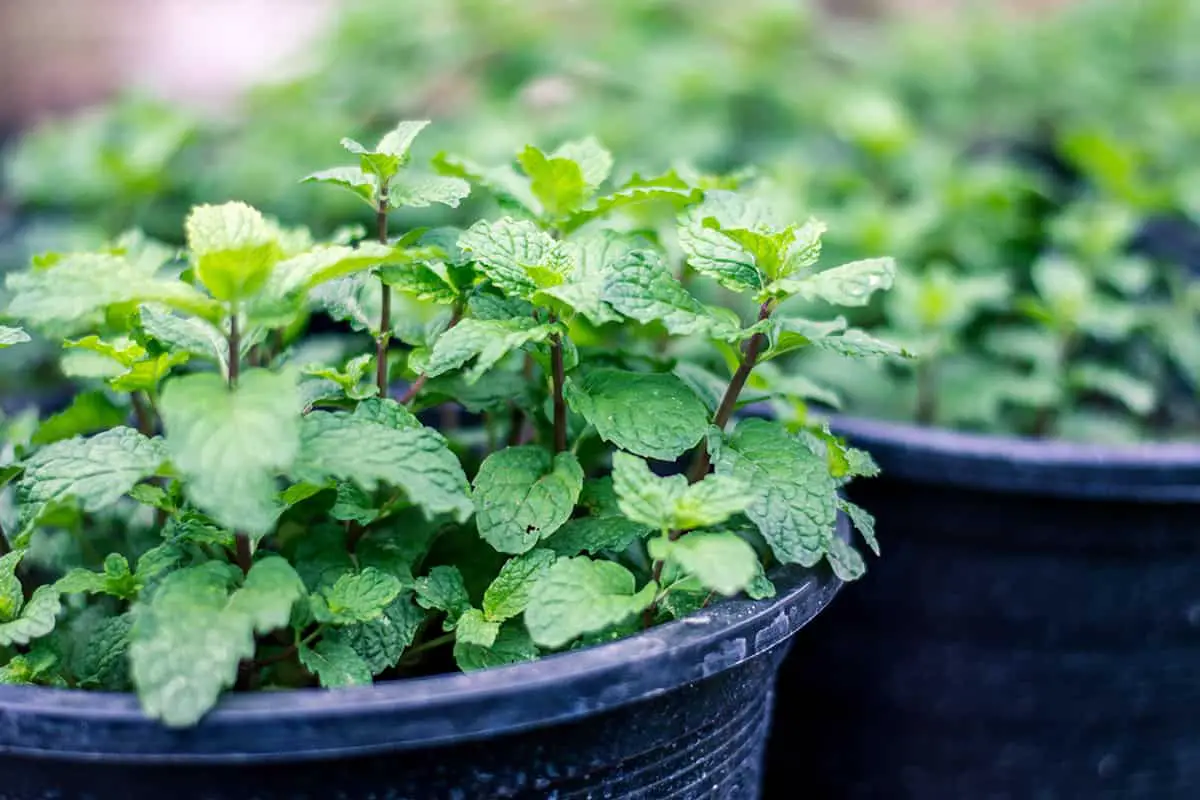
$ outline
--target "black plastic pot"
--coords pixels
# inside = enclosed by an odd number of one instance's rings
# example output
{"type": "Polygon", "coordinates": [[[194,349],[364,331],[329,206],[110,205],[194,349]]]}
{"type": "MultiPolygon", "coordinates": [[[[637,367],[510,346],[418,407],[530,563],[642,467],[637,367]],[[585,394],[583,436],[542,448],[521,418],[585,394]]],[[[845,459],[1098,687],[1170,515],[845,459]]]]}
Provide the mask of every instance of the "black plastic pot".
{"type": "Polygon", "coordinates": [[[507,668],[402,681],[339,691],[303,690],[230,696],[195,729],[172,731],[144,718],[132,696],[24,687],[0,687],[0,799],[11,800],[257,799],[262,800],[568,798],[758,798],[775,675],[791,637],[825,607],[841,584],[814,573],[788,571],[777,576],[778,596],[770,602],[727,601],[687,619],[617,642],[507,668]]]}
{"type": "Polygon", "coordinates": [[[1200,445],[1151,445],[1122,449],[966,435],[903,425],[842,419],[834,427],[871,452],[884,470],[882,477],[852,485],[853,499],[876,514],[883,555],[802,638],[780,673],[778,717],[818,714],[824,726],[804,747],[776,753],[793,773],[812,777],[812,797],[940,800],[944,798],[1144,798],[1200,798],[1200,445]]]}

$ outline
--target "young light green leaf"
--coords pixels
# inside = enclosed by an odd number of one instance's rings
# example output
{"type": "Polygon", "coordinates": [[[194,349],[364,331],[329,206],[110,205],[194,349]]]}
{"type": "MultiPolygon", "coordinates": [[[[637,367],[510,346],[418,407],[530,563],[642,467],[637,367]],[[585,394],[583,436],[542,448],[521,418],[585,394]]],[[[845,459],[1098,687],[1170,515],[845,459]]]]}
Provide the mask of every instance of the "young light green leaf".
{"type": "Polygon", "coordinates": [[[593,426],[604,440],[638,455],[664,460],[674,460],[695,445],[703,436],[708,426],[708,413],[702,401],[676,376],[666,373],[642,373],[606,368],[591,371],[581,380],[569,379],[566,394],[570,406],[593,426]]]}
{"type": "Polygon", "coordinates": [[[464,583],[462,574],[455,566],[435,566],[427,576],[416,579],[416,601],[423,608],[445,612],[447,616],[445,626],[447,630],[453,629],[459,618],[471,608],[471,602],[464,583]]]}
{"type": "Polygon", "coordinates": [[[338,186],[349,191],[373,208],[377,206],[377,195],[378,183],[376,177],[363,171],[360,167],[338,167],[313,173],[302,179],[301,183],[326,183],[338,186]]]}
{"type": "Polygon", "coordinates": [[[501,627],[493,643],[487,647],[456,640],[453,652],[457,665],[465,672],[525,662],[535,659],[538,655],[538,649],[523,626],[514,622],[509,622],[501,627]]]}
{"type": "Polygon", "coordinates": [[[624,567],[614,562],[593,560],[586,557],[561,559],[551,566],[534,585],[525,614],[526,627],[536,645],[552,649],[561,648],[582,635],[601,631],[638,613],[650,605],[659,589],[653,581],[638,592],[634,575],[624,567]]]}
{"type": "Polygon", "coordinates": [[[85,511],[94,512],[114,504],[138,482],[154,474],[168,458],[161,440],[148,438],[129,428],[119,426],[89,438],[75,438],[54,443],[37,451],[24,462],[25,470],[17,485],[18,502],[21,508],[19,529],[24,533],[28,531],[48,505],[72,498],[77,499],[85,511]]]}
{"type": "Polygon", "coordinates": [[[482,605],[484,617],[489,620],[501,622],[521,614],[527,606],[533,586],[550,566],[556,561],[557,557],[553,551],[544,549],[535,549],[525,554],[508,560],[485,592],[482,605]]]}
{"type": "Polygon", "coordinates": [[[583,139],[565,142],[550,155],[550,159],[566,159],[575,163],[578,167],[583,180],[589,191],[593,190],[605,181],[610,175],[613,165],[612,155],[595,137],[589,136],[583,139]]]}
{"type": "Polygon", "coordinates": [[[287,626],[294,604],[306,594],[305,586],[296,571],[284,558],[272,555],[256,561],[246,576],[241,589],[234,594],[227,605],[228,612],[242,615],[250,621],[256,634],[264,635],[287,626]]]}
{"type": "Polygon", "coordinates": [[[410,295],[416,299],[445,304],[454,303],[459,297],[460,291],[454,284],[447,273],[445,265],[439,262],[423,263],[413,261],[409,263],[384,265],[379,271],[380,279],[392,288],[410,295]]]}
{"type": "Polygon", "coordinates": [[[534,216],[539,216],[542,212],[541,205],[532,193],[529,180],[515,171],[512,167],[507,164],[495,167],[486,167],[466,159],[440,152],[433,160],[433,165],[439,174],[465,179],[486,189],[494,195],[501,205],[521,211],[534,216]]]}
{"type": "Polygon", "coordinates": [[[500,552],[517,554],[526,552],[563,525],[571,516],[583,484],[583,470],[573,453],[565,452],[553,456],[544,448],[536,446],[519,446],[494,452],[483,461],[474,481],[474,499],[479,535],[500,552]]]}
{"type": "Polygon", "coordinates": [[[219,319],[223,312],[222,306],[183,281],[158,277],[140,266],[118,256],[81,254],[64,257],[46,268],[8,274],[5,284],[11,295],[6,314],[36,327],[52,328],[58,332],[94,328],[103,310],[116,306],[141,303],[157,303],[211,320],[219,319]]]}
{"type": "Polygon", "coordinates": [[[460,368],[474,360],[474,365],[463,375],[467,385],[474,384],[508,353],[534,343],[544,342],[558,330],[555,326],[540,323],[529,317],[501,320],[464,319],[437,338],[427,361],[423,365],[426,376],[435,377],[460,368]]]}
{"type": "Polygon", "coordinates": [[[850,307],[866,305],[876,291],[891,289],[895,274],[895,261],[889,258],[877,258],[853,262],[798,279],[785,279],[777,281],[768,287],[767,291],[787,296],[798,295],[809,300],[821,300],[831,304],[850,307]]]}
{"type": "Polygon", "coordinates": [[[400,255],[395,248],[374,242],[363,242],[358,247],[338,246],[323,246],[279,262],[274,268],[266,285],[266,294],[272,297],[282,298],[295,293],[303,293],[320,284],[370,269],[400,255]]]}
{"type": "Polygon", "coordinates": [[[871,550],[877,557],[881,554],[875,531],[875,517],[860,506],[843,499],[839,499],[838,506],[850,519],[853,525],[859,532],[863,539],[871,550]]]}
{"type": "Polygon", "coordinates": [[[376,675],[395,666],[406,648],[411,644],[427,615],[414,601],[414,593],[406,591],[397,596],[383,611],[379,617],[370,621],[337,627],[324,635],[323,641],[336,642],[348,646],[366,663],[372,675],[376,675]]]}
{"type": "Polygon", "coordinates": [[[455,626],[456,636],[456,642],[487,648],[492,647],[495,642],[500,631],[501,622],[488,620],[480,610],[471,607],[459,617],[455,626]]]}
{"type": "Polygon", "coordinates": [[[761,532],[779,561],[813,567],[828,552],[833,539],[837,508],[836,485],[826,461],[788,433],[779,423],[758,419],[744,419],[738,423],[726,440],[714,434],[709,442],[718,474],[737,478],[747,485],[750,503],[745,512],[761,532]]]}
{"type": "Polygon", "coordinates": [[[604,286],[614,265],[630,252],[630,244],[625,237],[610,231],[604,231],[571,239],[563,243],[564,250],[573,267],[563,283],[542,289],[532,297],[535,303],[560,310],[581,313],[595,326],[617,321],[621,318],[603,297],[604,286]]]}
{"type": "Polygon", "coordinates": [[[748,589],[761,571],[757,554],[746,541],[734,533],[698,531],[673,541],[664,536],[650,541],[650,557],[676,564],[684,573],[693,577],[707,590],[726,596],[732,596],[748,589]]]}
{"type": "Polygon", "coordinates": [[[25,550],[13,550],[0,557],[0,623],[11,621],[18,616],[24,603],[24,594],[21,582],[15,573],[16,569],[24,555],[25,550]]]}
{"type": "Polygon", "coordinates": [[[301,445],[295,469],[298,478],[313,483],[320,483],[329,478],[352,481],[367,491],[373,491],[381,482],[403,489],[411,502],[420,506],[429,517],[448,512],[461,522],[470,517],[474,509],[468,493],[468,483],[459,461],[440,434],[421,425],[398,427],[370,410],[386,406],[362,406],[352,414],[341,412],[313,412],[304,417],[300,430],[301,445]]]}
{"type": "Polygon", "coordinates": [[[80,568],[73,569],[55,583],[54,588],[61,594],[85,593],[90,594],[102,593],[121,599],[129,600],[135,597],[141,588],[136,576],[131,573],[128,562],[125,557],[119,554],[111,554],[105,559],[103,572],[94,572],[80,568]]]}
{"type": "Polygon", "coordinates": [[[333,689],[351,686],[368,685],[372,683],[372,672],[366,661],[348,644],[327,638],[323,638],[314,646],[302,645],[298,651],[299,661],[304,668],[316,675],[322,688],[333,689]]]}
{"type": "Polygon", "coordinates": [[[581,208],[589,191],[579,164],[569,158],[549,157],[536,147],[529,145],[518,156],[518,161],[526,175],[531,179],[531,189],[547,214],[553,217],[561,217],[581,208]]]}
{"type": "Polygon", "coordinates": [[[228,346],[225,334],[215,326],[201,319],[181,317],[153,305],[142,305],[139,310],[141,324],[146,333],[171,349],[216,361],[220,367],[222,374],[227,374],[228,368],[227,362],[228,346]]]}
{"type": "Polygon", "coordinates": [[[345,574],[334,583],[311,597],[313,614],[317,621],[335,625],[346,625],[377,620],[402,591],[402,584],[396,577],[369,566],[360,572],[345,574]]]}
{"type": "Polygon", "coordinates": [[[174,464],[185,479],[186,496],[221,525],[253,535],[264,535],[272,529],[279,511],[275,477],[290,470],[300,450],[300,406],[294,376],[257,369],[245,371],[232,391],[216,374],[202,373],[174,379],[166,384],[160,402],[167,447],[174,464]]]}
{"type": "Polygon", "coordinates": [[[231,202],[220,205],[203,205],[193,208],[185,223],[187,242],[198,278],[218,300],[236,302],[249,298],[261,289],[267,281],[274,266],[284,256],[277,228],[267,223],[260,212],[243,203],[231,202]]]}
{"type": "Polygon", "coordinates": [[[54,628],[59,614],[62,608],[60,595],[53,586],[39,586],[33,593],[16,618],[0,624],[0,646],[5,647],[16,645],[24,645],[51,632],[54,628]]]}
{"type": "Polygon", "coordinates": [[[25,331],[20,328],[0,325],[0,350],[14,345],[30,341],[30,337],[25,331]]]}
{"type": "Polygon", "coordinates": [[[477,263],[486,276],[507,295],[529,299],[537,290],[561,284],[572,266],[561,244],[530,222],[504,218],[495,222],[481,220],[464,232],[458,242],[459,248],[477,263]]]}
{"type": "Polygon", "coordinates": [[[752,254],[723,232],[727,230],[743,230],[770,231],[770,213],[762,203],[730,191],[715,190],[707,192],[703,203],[691,209],[679,229],[679,241],[690,265],[699,272],[714,278],[724,286],[735,291],[761,290],[766,282],[752,254]]]}
{"type": "Polygon", "coordinates": [[[721,523],[746,509],[751,496],[748,488],[739,480],[721,475],[710,475],[701,481],[691,485],[683,474],[664,477],[656,476],[644,461],[626,453],[618,452],[613,455],[613,484],[622,513],[631,520],[660,531],[675,530],[685,531],[721,523]]]}
{"type": "Polygon", "coordinates": [[[388,198],[390,207],[395,208],[407,207],[422,208],[437,204],[457,208],[462,200],[470,194],[470,185],[465,181],[458,178],[424,174],[410,174],[402,172],[393,179],[388,188],[388,198]]]}

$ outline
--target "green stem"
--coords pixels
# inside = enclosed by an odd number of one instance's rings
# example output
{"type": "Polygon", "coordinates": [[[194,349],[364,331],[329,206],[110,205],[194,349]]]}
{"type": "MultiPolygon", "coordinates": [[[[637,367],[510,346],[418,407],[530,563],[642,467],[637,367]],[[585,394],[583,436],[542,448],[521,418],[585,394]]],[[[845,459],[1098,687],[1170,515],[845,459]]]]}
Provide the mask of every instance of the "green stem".
{"type": "Polygon", "coordinates": [[[455,633],[451,632],[435,638],[409,648],[402,657],[402,661],[411,661],[413,657],[419,655],[424,652],[441,647],[454,642],[455,638],[455,633]]]}
{"type": "Polygon", "coordinates": [[[154,413],[149,404],[146,395],[139,391],[131,393],[131,401],[137,422],[139,432],[148,437],[152,437],[156,429],[156,422],[154,413]]]}
{"type": "MultiPolygon", "coordinates": [[[[236,388],[240,374],[240,335],[238,313],[238,309],[233,305],[230,316],[230,329],[228,339],[228,383],[231,390],[236,388]]],[[[235,531],[235,555],[237,566],[247,575],[252,567],[253,549],[249,538],[245,533],[235,531]]]]}
{"type": "MultiPolygon", "coordinates": [[[[402,404],[407,404],[413,401],[427,382],[428,378],[428,374],[422,373],[416,379],[399,399],[398,402],[402,404]]],[[[447,330],[451,329],[461,321],[463,314],[463,309],[461,303],[456,303],[453,307],[452,315],[446,329],[447,330]]]]}
{"type": "Polygon", "coordinates": [[[554,440],[554,449],[556,453],[567,451],[567,416],[564,392],[565,376],[562,339],[558,334],[551,338],[551,346],[550,350],[552,370],[554,440]]]}
{"type": "MultiPolygon", "coordinates": [[[[382,292],[379,332],[376,342],[376,378],[379,397],[384,399],[388,398],[388,367],[387,358],[391,335],[391,288],[380,278],[380,284],[382,292]]],[[[383,186],[380,190],[376,216],[378,241],[385,246],[388,242],[388,204],[387,187],[383,186]]]]}

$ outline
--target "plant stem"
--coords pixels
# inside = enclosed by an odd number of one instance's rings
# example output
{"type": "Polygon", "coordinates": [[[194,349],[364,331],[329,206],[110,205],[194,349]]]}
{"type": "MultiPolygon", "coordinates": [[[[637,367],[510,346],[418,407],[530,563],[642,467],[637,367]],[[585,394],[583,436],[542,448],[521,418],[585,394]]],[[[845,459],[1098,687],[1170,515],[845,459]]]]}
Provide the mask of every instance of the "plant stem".
{"type": "MultiPolygon", "coordinates": [[[[404,394],[399,398],[398,402],[402,404],[407,404],[413,401],[424,386],[428,379],[428,375],[422,372],[408,388],[404,394]]],[[[452,315],[446,329],[448,331],[460,322],[464,313],[461,304],[456,303],[453,307],[452,315]]]]}
{"type": "MultiPolygon", "coordinates": [[[[376,377],[379,397],[384,399],[388,398],[388,370],[387,357],[391,334],[391,288],[380,278],[382,297],[379,330],[379,334],[376,340],[376,377]]],[[[388,205],[387,186],[381,186],[376,216],[378,241],[385,246],[388,242],[388,205]]]]}
{"type": "MultiPolygon", "coordinates": [[[[736,407],[737,401],[755,365],[767,336],[761,332],[753,335],[747,343],[739,366],[733,375],[712,421],[712,425],[722,430],[728,423],[736,407]]],[[[695,483],[701,480],[710,468],[710,457],[706,442],[702,439],[687,475],[690,483],[695,483]]],[[[768,300],[761,305],[757,319],[758,323],[768,319],[773,309],[772,301],[768,300]]]]}
{"type": "Polygon", "coordinates": [[[131,394],[131,400],[136,419],[139,432],[148,437],[152,437],[156,429],[156,422],[153,411],[149,405],[146,397],[141,391],[136,391],[131,394]]]}
{"type": "Polygon", "coordinates": [[[2,525],[0,525],[0,556],[8,555],[11,551],[11,545],[10,545],[5,531],[2,525]]]}
{"type": "Polygon", "coordinates": [[[915,415],[917,423],[921,425],[932,425],[936,417],[936,379],[935,362],[931,360],[919,362],[916,368],[917,400],[915,415]]]}
{"type": "Polygon", "coordinates": [[[567,451],[567,417],[564,390],[565,379],[562,341],[560,335],[556,335],[551,338],[551,346],[550,350],[552,370],[554,429],[554,449],[556,453],[567,451]]]}
{"type": "MultiPolygon", "coordinates": [[[[228,340],[228,383],[231,391],[236,387],[240,373],[240,335],[238,313],[236,306],[231,309],[230,320],[230,330],[228,340]]],[[[236,562],[244,574],[248,574],[252,566],[252,560],[253,554],[250,539],[243,533],[235,531],[235,552],[236,562]]]]}
{"type": "Polygon", "coordinates": [[[455,639],[455,633],[451,632],[409,648],[404,654],[401,661],[411,661],[412,657],[433,649],[452,643],[455,639]]]}

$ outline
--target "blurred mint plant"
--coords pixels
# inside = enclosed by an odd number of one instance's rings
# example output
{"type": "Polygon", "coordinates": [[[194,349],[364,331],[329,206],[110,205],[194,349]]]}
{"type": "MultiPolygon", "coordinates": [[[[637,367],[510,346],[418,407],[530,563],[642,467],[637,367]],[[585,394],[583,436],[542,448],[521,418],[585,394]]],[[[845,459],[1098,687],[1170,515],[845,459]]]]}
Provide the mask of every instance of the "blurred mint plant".
{"type": "MultiPolygon", "coordinates": [[[[847,480],[878,471],[869,456],[806,420],[734,419],[737,407],[765,393],[798,409],[805,400],[768,362],[784,354],[814,348],[842,356],[900,355],[902,350],[839,322],[823,323],[779,312],[790,296],[832,306],[861,306],[893,284],[895,267],[887,258],[817,269],[823,225],[782,221],[751,194],[691,188],[678,176],[605,188],[612,158],[594,139],[520,152],[520,171],[442,165],[512,197],[521,216],[479,220],[464,230],[387,232],[388,215],[396,206],[458,201],[469,189],[460,177],[419,177],[406,166],[407,147],[425,123],[405,122],[371,148],[345,141],[360,163],[311,176],[359,195],[377,217],[375,240],[317,242],[239,202],[195,207],[187,218],[181,253],[132,234],[101,252],[48,254],[9,278],[6,317],[61,341],[87,391],[58,416],[9,424],[0,476],[9,487],[0,570],[0,681],[137,692],[145,712],[171,726],[193,725],[231,688],[340,687],[411,676],[442,649],[465,671],[524,661],[549,652],[600,642],[687,615],[719,596],[771,597],[774,567],[826,563],[844,580],[856,579],[866,567],[859,552],[834,532],[839,509],[851,518],[876,553],[872,516],[838,496],[847,480]],[[610,215],[654,200],[679,208],[678,244],[697,282],[711,280],[759,306],[754,320],[699,301],[670,269],[653,241],[610,226],[610,215]],[[417,309],[450,309],[406,355],[414,381],[400,402],[387,396],[388,294],[394,291],[417,309]],[[346,362],[318,363],[289,336],[313,305],[356,319],[373,341],[346,362]],[[415,412],[437,405],[476,412],[439,432],[415,412]],[[613,334],[600,349],[575,346],[571,325],[579,319],[613,334]],[[730,375],[718,376],[678,354],[704,350],[728,361],[730,375]],[[666,349],[637,331],[657,326],[681,347],[666,349]],[[765,374],[767,389],[743,392],[765,374]]],[[[3,345],[22,343],[23,330],[5,327],[3,345]]]]}

